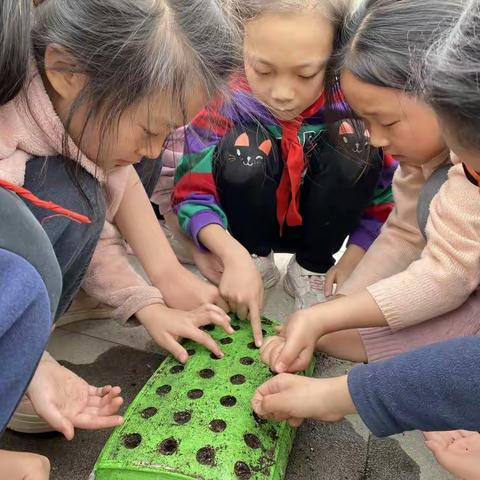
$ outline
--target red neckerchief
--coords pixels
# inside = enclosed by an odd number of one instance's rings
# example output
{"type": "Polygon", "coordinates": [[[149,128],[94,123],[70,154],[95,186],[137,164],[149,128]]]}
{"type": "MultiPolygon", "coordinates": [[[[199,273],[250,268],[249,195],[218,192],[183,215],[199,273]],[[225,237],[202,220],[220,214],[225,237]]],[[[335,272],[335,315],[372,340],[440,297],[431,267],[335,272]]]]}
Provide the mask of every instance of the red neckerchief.
{"type": "Polygon", "coordinates": [[[282,234],[285,221],[288,226],[298,226],[302,224],[302,219],[299,209],[301,181],[305,166],[305,162],[303,146],[300,143],[298,136],[299,131],[305,119],[314,115],[325,103],[325,95],[322,93],[318,100],[295,119],[291,121],[280,122],[282,129],[282,138],[281,143],[282,157],[284,161],[284,168],[281,180],[276,192],[277,212],[277,218],[280,228],[280,233],[282,234]]]}

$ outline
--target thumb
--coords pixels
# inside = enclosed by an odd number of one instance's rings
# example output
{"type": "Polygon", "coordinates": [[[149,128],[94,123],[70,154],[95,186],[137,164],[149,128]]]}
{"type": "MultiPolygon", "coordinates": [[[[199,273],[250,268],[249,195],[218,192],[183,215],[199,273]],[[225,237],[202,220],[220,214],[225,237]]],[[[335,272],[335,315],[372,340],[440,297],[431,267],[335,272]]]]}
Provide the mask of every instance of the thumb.
{"type": "Polygon", "coordinates": [[[333,286],[335,282],[336,278],[336,271],[335,267],[332,267],[327,273],[325,278],[324,289],[324,293],[326,297],[330,297],[332,295],[333,291],[333,286]]]}
{"type": "Polygon", "coordinates": [[[265,396],[262,403],[262,408],[266,415],[268,417],[278,421],[287,420],[294,416],[291,413],[291,408],[289,404],[292,397],[288,391],[282,391],[272,395],[265,396]]]}
{"type": "Polygon", "coordinates": [[[310,357],[312,353],[304,350],[310,350],[310,348],[308,349],[303,346],[298,338],[293,337],[287,337],[284,346],[282,350],[278,356],[276,362],[275,369],[278,373],[282,373],[289,372],[292,366],[300,356],[303,358],[310,357]]]}
{"type": "Polygon", "coordinates": [[[71,422],[67,418],[63,416],[59,409],[54,404],[50,403],[43,411],[38,412],[41,417],[53,428],[57,431],[63,434],[68,441],[72,440],[74,436],[74,428],[71,422]]]}

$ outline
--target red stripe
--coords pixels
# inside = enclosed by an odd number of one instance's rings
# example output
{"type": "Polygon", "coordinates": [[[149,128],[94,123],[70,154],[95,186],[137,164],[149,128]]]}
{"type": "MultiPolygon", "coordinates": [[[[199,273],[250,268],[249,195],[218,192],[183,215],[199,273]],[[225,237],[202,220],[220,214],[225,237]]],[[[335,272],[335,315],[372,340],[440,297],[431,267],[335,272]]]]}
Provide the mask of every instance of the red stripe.
{"type": "Polygon", "coordinates": [[[52,202],[42,200],[37,197],[28,190],[22,187],[20,187],[4,180],[0,180],[0,186],[13,192],[24,198],[38,207],[53,211],[54,212],[59,215],[65,216],[79,223],[87,224],[91,224],[91,221],[88,217],[64,208],[52,202]]]}
{"type": "Polygon", "coordinates": [[[215,182],[212,174],[208,173],[201,173],[189,172],[182,177],[177,183],[173,192],[173,201],[174,205],[177,205],[189,197],[193,194],[206,194],[213,195],[216,202],[219,202],[218,194],[215,182]]]}
{"type": "Polygon", "coordinates": [[[370,216],[383,222],[385,222],[390,214],[394,206],[394,202],[390,202],[377,205],[373,205],[369,207],[365,210],[365,213],[370,216]]]}

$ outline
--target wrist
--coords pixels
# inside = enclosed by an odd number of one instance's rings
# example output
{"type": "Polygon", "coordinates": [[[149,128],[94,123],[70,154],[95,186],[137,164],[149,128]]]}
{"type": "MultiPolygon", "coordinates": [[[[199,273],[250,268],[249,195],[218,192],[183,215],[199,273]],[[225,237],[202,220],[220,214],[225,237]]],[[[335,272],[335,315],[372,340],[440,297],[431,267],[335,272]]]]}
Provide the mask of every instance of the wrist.
{"type": "Polygon", "coordinates": [[[135,316],[140,323],[145,327],[150,326],[153,322],[157,322],[162,320],[164,316],[168,314],[169,308],[162,304],[157,303],[144,307],[136,312],[135,316]]]}
{"type": "Polygon", "coordinates": [[[345,417],[357,413],[357,411],[352,399],[348,386],[348,376],[344,376],[326,379],[316,379],[316,410],[311,417],[324,421],[335,422],[343,419],[345,417]]]}

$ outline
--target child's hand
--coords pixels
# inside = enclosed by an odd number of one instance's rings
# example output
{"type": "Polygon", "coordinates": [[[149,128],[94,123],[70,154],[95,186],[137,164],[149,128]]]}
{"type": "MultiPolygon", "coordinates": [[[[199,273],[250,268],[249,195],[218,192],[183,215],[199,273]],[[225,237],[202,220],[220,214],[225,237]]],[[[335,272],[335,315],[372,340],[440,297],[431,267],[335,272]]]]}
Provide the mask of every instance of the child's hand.
{"type": "Polygon", "coordinates": [[[110,428],[120,425],[124,419],[116,414],[124,401],[120,396],[121,391],[119,387],[106,386],[102,388],[98,388],[91,385],[71,371],[52,360],[41,361],[27,390],[27,394],[37,414],[49,423],[51,427],[63,434],[67,440],[72,440],[74,436],[74,428],[92,430],[110,428]]]}
{"type": "Polygon", "coordinates": [[[170,307],[176,309],[189,311],[207,304],[216,304],[226,312],[229,311],[227,303],[223,300],[217,287],[203,280],[185,268],[181,266],[171,275],[162,279],[162,283],[158,286],[164,298],[166,304],[170,307]]]}
{"type": "Polygon", "coordinates": [[[164,305],[154,304],[141,310],[135,315],[158,345],[171,353],[179,362],[184,363],[188,360],[189,356],[186,350],[179,342],[179,338],[187,338],[205,346],[219,358],[223,358],[223,353],[211,336],[199,328],[210,324],[219,325],[229,334],[233,335],[234,331],[230,324],[230,318],[222,309],[215,305],[208,304],[191,311],[185,311],[170,309],[164,305]]]}
{"type": "Polygon", "coordinates": [[[30,453],[6,451],[7,450],[0,450],[0,471],[2,474],[2,478],[10,480],[49,480],[50,476],[50,463],[47,457],[30,453]]]}
{"type": "Polygon", "coordinates": [[[237,314],[240,320],[250,319],[255,343],[258,348],[262,345],[263,337],[262,333],[260,312],[263,307],[264,293],[263,281],[250,255],[243,255],[234,256],[226,262],[224,270],[219,287],[221,296],[228,302],[231,311],[237,314]]]}
{"type": "Polygon", "coordinates": [[[197,267],[204,277],[206,278],[214,284],[218,286],[221,280],[224,268],[220,258],[210,252],[206,251],[202,251],[195,246],[192,249],[192,253],[193,259],[197,267]]]}
{"type": "Polygon", "coordinates": [[[480,479],[480,434],[477,432],[460,431],[442,432],[433,432],[425,433],[426,445],[433,453],[439,464],[449,472],[456,476],[460,480],[476,480],[480,479]]]}
{"type": "MultiPolygon", "coordinates": [[[[272,337],[268,337],[264,342],[261,348],[260,353],[260,357],[263,362],[273,371],[280,353],[283,349],[285,345],[285,338],[280,335],[272,337]]],[[[295,373],[297,372],[289,370],[289,373],[295,373]]]]}
{"type": "Polygon", "coordinates": [[[342,287],[345,282],[351,275],[365,254],[365,251],[361,248],[352,244],[347,249],[339,261],[327,271],[325,282],[325,296],[330,297],[333,293],[333,288],[335,284],[337,292],[342,287]]]}
{"type": "Polygon", "coordinates": [[[279,335],[283,340],[283,342],[279,339],[275,341],[275,348],[272,347],[272,351],[264,355],[269,357],[270,364],[270,368],[278,373],[294,372],[303,371],[308,367],[314,352],[317,340],[322,336],[323,332],[320,323],[314,320],[311,315],[312,309],[305,309],[294,313],[290,316],[286,325],[277,329],[279,335]]]}
{"type": "Polygon", "coordinates": [[[252,407],[259,416],[279,421],[287,420],[291,426],[296,427],[300,426],[304,419],[311,418],[331,422],[338,421],[348,414],[355,413],[355,409],[348,390],[347,377],[341,377],[329,379],[315,379],[289,374],[281,374],[271,379],[258,388],[252,400],[252,407]]]}

